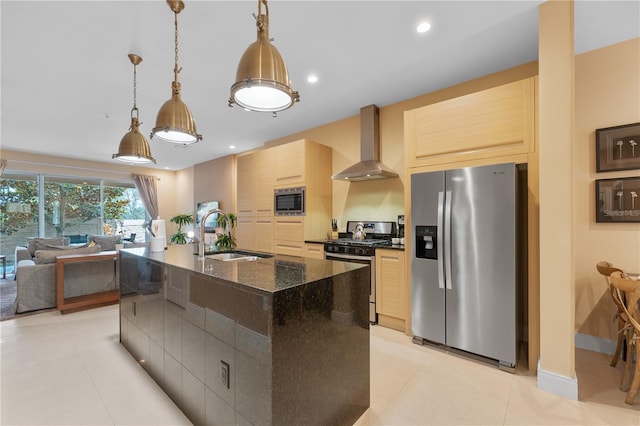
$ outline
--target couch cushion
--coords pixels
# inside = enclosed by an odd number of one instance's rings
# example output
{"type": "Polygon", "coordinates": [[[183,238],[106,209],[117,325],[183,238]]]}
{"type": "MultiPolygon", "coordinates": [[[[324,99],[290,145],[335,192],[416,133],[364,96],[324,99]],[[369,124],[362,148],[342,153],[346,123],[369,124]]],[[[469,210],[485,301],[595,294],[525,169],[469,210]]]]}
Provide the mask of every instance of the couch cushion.
{"type": "Polygon", "coordinates": [[[94,242],[102,247],[102,251],[112,251],[116,250],[115,245],[122,242],[122,235],[104,236],[97,235],[93,235],[89,237],[89,242],[94,242]]]}
{"type": "Polygon", "coordinates": [[[57,246],[65,246],[69,244],[69,239],[65,237],[47,238],[27,237],[27,248],[31,256],[35,256],[35,252],[38,250],[44,250],[48,245],[57,246]]]}
{"type": "Polygon", "coordinates": [[[87,244],[75,245],[77,244],[71,245],[65,245],[61,246],[51,245],[47,245],[44,250],[48,250],[52,249],[57,250],[71,250],[81,248],[89,247],[95,245],[95,243],[85,243],[87,244]]]}
{"type": "Polygon", "coordinates": [[[95,246],[81,248],[63,249],[57,249],[37,250],[35,254],[35,263],[38,264],[55,263],[57,256],[65,255],[86,254],[98,253],[102,250],[100,245],[93,245],[95,246]]]}

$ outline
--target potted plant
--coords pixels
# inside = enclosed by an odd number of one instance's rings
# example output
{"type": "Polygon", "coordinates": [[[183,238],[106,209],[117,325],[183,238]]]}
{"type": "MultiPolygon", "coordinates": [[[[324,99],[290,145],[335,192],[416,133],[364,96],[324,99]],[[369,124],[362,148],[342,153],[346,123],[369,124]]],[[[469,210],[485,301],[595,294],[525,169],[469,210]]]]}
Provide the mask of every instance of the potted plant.
{"type": "Polygon", "coordinates": [[[227,229],[227,224],[226,219],[224,215],[218,215],[217,223],[220,228],[227,231],[226,233],[218,233],[217,236],[216,245],[221,249],[226,250],[230,250],[234,249],[237,245],[235,237],[233,234],[233,230],[236,226],[237,218],[235,214],[231,213],[227,215],[230,223],[228,231],[227,229]]]}
{"type": "Polygon", "coordinates": [[[182,227],[193,223],[193,216],[190,214],[179,214],[169,219],[173,223],[177,226],[177,233],[170,235],[170,242],[177,244],[186,244],[186,234],[182,231],[182,227]]]}

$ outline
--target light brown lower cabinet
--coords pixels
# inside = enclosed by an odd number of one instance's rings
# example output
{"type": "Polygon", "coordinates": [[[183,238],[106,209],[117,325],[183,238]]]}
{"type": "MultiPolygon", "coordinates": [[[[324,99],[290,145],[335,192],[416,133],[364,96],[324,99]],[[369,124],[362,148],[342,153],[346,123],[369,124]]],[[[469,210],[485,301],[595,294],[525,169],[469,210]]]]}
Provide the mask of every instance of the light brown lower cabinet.
{"type": "Polygon", "coordinates": [[[403,250],[387,249],[382,249],[376,248],[376,310],[378,314],[378,321],[379,325],[399,330],[404,332],[405,328],[405,302],[406,298],[405,293],[405,254],[403,250]]]}
{"type": "Polygon", "coordinates": [[[274,244],[274,222],[273,215],[269,217],[258,217],[255,219],[254,228],[256,234],[256,238],[255,249],[262,252],[273,252],[274,244]]]}
{"type": "Polygon", "coordinates": [[[238,248],[249,250],[256,250],[255,225],[255,220],[251,217],[238,217],[235,231],[236,241],[238,248]]]}
{"type": "Polygon", "coordinates": [[[305,243],[304,250],[304,257],[320,259],[324,259],[324,244],[309,243],[305,243]]]}
{"type": "Polygon", "coordinates": [[[304,242],[301,242],[289,240],[274,240],[274,252],[277,254],[290,255],[295,256],[304,257],[304,242]]]}

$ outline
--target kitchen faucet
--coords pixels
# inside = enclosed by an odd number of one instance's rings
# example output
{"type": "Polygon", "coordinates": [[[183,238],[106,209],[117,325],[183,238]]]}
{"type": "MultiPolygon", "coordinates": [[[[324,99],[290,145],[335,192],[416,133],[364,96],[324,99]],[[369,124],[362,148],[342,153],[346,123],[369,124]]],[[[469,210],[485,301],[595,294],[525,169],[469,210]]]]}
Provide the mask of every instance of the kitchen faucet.
{"type": "Polygon", "coordinates": [[[212,209],[204,214],[200,222],[200,232],[199,249],[199,253],[198,260],[204,260],[205,248],[204,236],[205,232],[205,227],[206,219],[211,215],[217,213],[224,217],[225,221],[224,222],[224,227],[223,232],[226,231],[229,221],[228,216],[222,211],[218,209],[212,209]]]}

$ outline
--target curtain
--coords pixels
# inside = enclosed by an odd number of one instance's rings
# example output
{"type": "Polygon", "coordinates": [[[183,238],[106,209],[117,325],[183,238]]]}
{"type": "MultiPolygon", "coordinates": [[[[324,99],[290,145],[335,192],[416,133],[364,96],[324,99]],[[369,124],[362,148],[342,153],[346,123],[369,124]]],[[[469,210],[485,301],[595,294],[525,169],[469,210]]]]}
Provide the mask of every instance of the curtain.
{"type": "Polygon", "coordinates": [[[136,175],[132,175],[136,188],[146,210],[152,220],[159,218],[159,212],[157,194],[156,178],[152,176],[136,175]]]}
{"type": "Polygon", "coordinates": [[[0,159],[0,176],[2,176],[6,166],[7,162],[7,160],[5,159],[0,159]]]}

